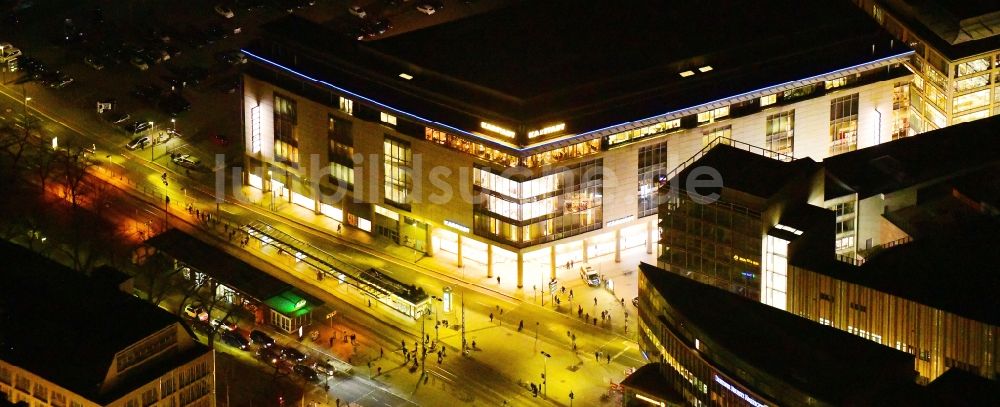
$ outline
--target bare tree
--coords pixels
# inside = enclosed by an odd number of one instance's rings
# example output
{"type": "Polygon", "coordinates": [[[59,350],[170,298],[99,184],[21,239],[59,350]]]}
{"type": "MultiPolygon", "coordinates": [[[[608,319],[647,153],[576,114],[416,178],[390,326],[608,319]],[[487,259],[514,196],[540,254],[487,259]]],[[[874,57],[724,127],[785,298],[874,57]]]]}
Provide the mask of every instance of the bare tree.
{"type": "Polygon", "coordinates": [[[87,181],[89,176],[88,170],[94,163],[89,159],[83,150],[77,149],[78,150],[68,151],[62,155],[61,175],[65,183],[65,188],[72,204],[74,207],[78,205],[78,201],[88,190],[89,185],[87,181]]]}

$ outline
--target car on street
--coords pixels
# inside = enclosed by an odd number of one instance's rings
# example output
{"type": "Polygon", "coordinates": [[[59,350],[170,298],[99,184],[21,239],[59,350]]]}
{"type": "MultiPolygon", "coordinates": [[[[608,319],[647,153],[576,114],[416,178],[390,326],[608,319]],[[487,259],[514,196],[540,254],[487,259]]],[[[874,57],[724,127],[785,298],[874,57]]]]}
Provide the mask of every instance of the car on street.
{"type": "Polygon", "coordinates": [[[131,65],[132,65],[141,71],[145,71],[149,69],[149,66],[145,60],[139,56],[132,56],[129,61],[131,65]]]}
{"type": "Polygon", "coordinates": [[[123,127],[124,130],[129,133],[139,133],[149,129],[151,127],[151,123],[147,121],[135,121],[131,123],[124,126],[123,127]]]}
{"type": "Polygon", "coordinates": [[[632,299],[632,303],[634,307],[638,308],[639,304],[639,297],[635,297],[632,299]]]}
{"type": "Polygon", "coordinates": [[[282,358],[280,350],[276,347],[259,347],[256,352],[256,357],[261,360],[270,365],[275,366],[282,358]]]}
{"type": "Polygon", "coordinates": [[[434,14],[437,10],[434,6],[428,3],[423,3],[416,6],[416,10],[421,13],[428,15],[430,15],[434,14]]]}
{"type": "Polygon", "coordinates": [[[392,29],[393,27],[390,21],[386,18],[381,18],[376,20],[372,26],[375,35],[380,35],[392,29]]]}
{"type": "Polygon", "coordinates": [[[182,167],[189,169],[196,169],[200,168],[201,162],[197,157],[192,156],[188,154],[180,154],[172,157],[172,162],[182,167]]]}
{"type": "Polygon", "coordinates": [[[188,317],[193,319],[198,317],[205,312],[204,309],[201,305],[193,304],[187,304],[183,310],[184,315],[188,317]]]}
{"type": "Polygon", "coordinates": [[[103,70],[105,66],[101,58],[94,55],[88,55],[83,58],[84,64],[96,70],[103,70]]]}
{"type": "Polygon", "coordinates": [[[227,19],[234,18],[235,14],[232,8],[226,5],[219,4],[214,7],[215,13],[227,19]]]}
{"type": "Polygon", "coordinates": [[[349,13],[357,17],[362,19],[367,17],[367,13],[362,7],[355,5],[349,7],[348,10],[349,13]]]}
{"type": "Polygon", "coordinates": [[[126,144],[126,148],[130,150],[144,149],[147,146],[151,144],[151,140],[149,136],[140,136],[135,138],[126,144]]]}
{"type": "Polygon", "coordinates": [[[52,71],[46,73],[43,77],[42,81],[47,87],[55,89],[59,89],[64,87],[74,82],[74,78],[60,71],[52,71]]]}
{"type": "Polygon", "coordinates": [[[251,343],[257,344],[263,347],[268,347],[272,346],[276,343],[273,338],[267,334],[261,331],[255,329],[250,332],[249,338],[250,336],[251,343]]]}
{"type": "Polygon", "coordinates": [[[318,382],[319,378],[315,370],[310,367],[303,364],[295,364],[293,368],[294,373],[295,373],[307,381],[312,382],[318,382]]]}
{"type": "Polygon", "coordinates": [[[579,270],[581,278],[590,286],[595,287],[599,286],[601,282],[599,274],[588,264],[585,263],[580,266],[579,270]]]}
{"type": "Polygon", "coordinates": [[[243,350],[249,350],[249,341],[236,331],[223,331],[220,335],[220,339],[226,344],[233,347],[243,350]]]}
{"type": "Polygon", "coordinates": [[[281,352],[282,356],[287,360],[295,362],[302,362],[306,359],[306,355],[300,351],[294,348],[288,347],[282,347],[281,352]]]}
{"type": "Polygon", "coordinates": [[[223,321],[219,319],[215,318],[210,321],[210,325],[215,328],[221,331],[228,331],[230,332],[238,330],[238,324],[234,322],[223,321]]]}

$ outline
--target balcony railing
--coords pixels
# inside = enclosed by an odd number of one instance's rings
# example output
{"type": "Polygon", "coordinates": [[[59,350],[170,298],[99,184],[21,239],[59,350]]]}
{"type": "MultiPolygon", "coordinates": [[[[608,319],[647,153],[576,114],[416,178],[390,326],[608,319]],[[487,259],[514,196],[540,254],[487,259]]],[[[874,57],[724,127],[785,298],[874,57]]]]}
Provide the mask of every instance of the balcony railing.
{"type": "Polygon", "coordinates": [[[784,162],[791,162],[794,158],[792,156],[731,139],[731,138],[720,136],[707,143],[707,145],[669,172],[666,178],[668,182],[693,163],[708,153],[713,148],[717,145],[722,144],[737,148],[769,158],[775,159],[784,162]]]}

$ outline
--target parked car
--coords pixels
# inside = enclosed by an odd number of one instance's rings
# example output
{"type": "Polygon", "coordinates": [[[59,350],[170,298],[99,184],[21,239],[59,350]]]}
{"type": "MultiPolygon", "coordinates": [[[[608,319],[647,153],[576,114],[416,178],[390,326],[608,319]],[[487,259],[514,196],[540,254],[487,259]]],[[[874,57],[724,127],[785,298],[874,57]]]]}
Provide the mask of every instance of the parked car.
{"type": "Polygon", "coordinates": [[[416,10],[421,13],[428,15],[430,15],[434,14],[437,10],[434,6],[428,3],[423,3],[416,6],[416,10]]]}
{"type": "Polygon", "coordinates": [[[83,58],[83,62],[88,66],[96,70],[103,70],[105,66],[101,58],[94,55],[88,55],[83,58]]]}
{"type": "Polygon", "coordinates": [[[312,382],[317,382],[319,379],[316,371],[309,367],[303,364],[295,364],[293,368],[294,373],[295,373],[306,380],[312,382]]]}
{"type": "Polygon", "coordinates": [[[59,89],[64,87],[74,82],[74,78],[60,71],[52,71],[46,73],[43,77],[43,82],[47,87],[55,89],[59,89]]]}
{"type": "Polygon", "coordinates": [[[590,286],[594,287],[599,286],[601,282],[599,274],[588,264],[585,263],[580,266],[579,270],[581,278],[590,286]]]}
{"type": "Polygon", "coordinates": [[[228,331],[230,332],[238,330],[238,324],[234,322],[223,321],[216,318],[210,321],[210,325],[221,331],[228,331]]]}
{"type": "Polygon", "coordinates": [[[273,346],[275,342],[274,339],[267,334],[261,331],[255,329],[251,331],[249,336],[252,343],[258,344],[263,347],[269,347],[273,346]]]}
{"type": "Polygon", "coordinates": [[[364,18],[367,16],[367,12],[361,7],[356,5],[348,7],[348,11],[349,13],[359,18],[364,18]]]}
{"type": "Polygon", "coordinates": [[[202,319],[201,316],[207,314],[203,306],[196,304],[189,304],[185,306],[183,311],[185,316],[194,319],[202,319]]]}
{"type": "Polygon", "coordinates": [[[126,148],[130,150],[144,149],[147,146],[151,144],[151,139],[147,136],[140,136],[135,138],[126,144],[126,148]]]}
{"type": "Polygon", "coordinates": [[[380,35],[385,33],[393,28],[390,21],[386,18],[380,18],[374,22],[373,27],[373,31],[377,34],[375,35],[380,35]]]}
{"type": "Polygon", "coordinates": [[[151,127],[151,123],[147,121],[135,121],[123,127],[126,132],[133,133],[139,133],[143,131],[147,130],[151,127]]]}
{"type": "Polygon", "coordinates": [[[180,154],[172,157],[172,162],[182,167],[190,169],[198,169],[201,164],[200,160],[196,157],[192,156],[188,154],[180,154]]]}
{"type": "Polygon", "coordinates": [[[219,15],[227,19],[234,18],[235,15],[231,7],[221,4],[219,4],[214,7],[214,11],[219,15]]]}
{"type": "Polygon", "coordinates": [[[144,59],[138,56],[132,56],[129,63],[141,71],[145,71],[149,69],[149,66],[144,59]]]}
{"type": "Polygon", "coordinates": [[[277,347],[259,347],[256,353],[256,356],[270,365],[274,366],[281,360],[282,356],[280,349],[277,347]]]}
{"type": "Polygon", "coordinates": [[[306,355],[300,351],[294,348],[288,347],[282,347],[281,352],[282,356],[287,360],[298,362],[302,362],[306,359],[306,355]]]}
{"type": "Polygon", "coordinates": [[[237,332],[233,331],[223,331],[220,335],[220,339],[225,343],[230,346],[243,350],[249,350],[249,343],[247,339],[237,332]]]}

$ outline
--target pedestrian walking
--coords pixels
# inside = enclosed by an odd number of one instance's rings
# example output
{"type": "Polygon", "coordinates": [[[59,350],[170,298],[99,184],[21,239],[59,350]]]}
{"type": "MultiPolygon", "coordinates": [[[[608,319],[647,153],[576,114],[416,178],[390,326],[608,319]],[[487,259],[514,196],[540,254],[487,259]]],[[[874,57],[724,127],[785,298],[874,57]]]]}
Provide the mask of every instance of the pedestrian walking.
{"type": "Polygon", "coordinates": [[[404,351],[405,353],[406,347],[405,340],[401,340],[401,347],[404,351]]]}
{"type": "Polygon", "coordinates": [[[598,300],[597,302],[597,298],[595,296],[594,299],[594,304],[596,307],[598,300]]]}
{"type": "Polygon", "coordinates": [[[384,357],[384,351],[382,347],[380,347],[380,358],[384,357]]]}
{"type": "Polygon", "coordinates": [[[494,318],[494,314],[491,312],[489,315],[490,322],[492,322],[494,318]]]}
{"type": "Polygon", "coordinates": [[[609,363],[610,365],[611,357],[610,353],[606,355],[608,365],[609,363]]]}
{"type": "Polygon", "coordinates": [[[524,325],[523,320],[520,320],[518,329],[519,333],[522,329],[523,331],[523,327],[524,325]]]}
{"type": "Polygon", "coordinates": [[[335,339],[335,334],[329,338],[329,346],[332,347],[335,339]]]}
{"type": "Polygon", "coordinates": [[[598,361],[599,359],[600,352],[599,351],[595,351],[595,361],[598,361]]]}
{"type": "Polygon", "coordinates": [[[597,326],[597,319],[595,316],[593,319],[593,325],[596,326],[597,326]]]}
{"type": "Polygon", "coordinates": [[[476,349],[476,342],[474,339],[471,343],[473,349],[476,349]]]}
{"type": "Polygon", "coordinates": [[[371,305],[371,301],[372,300],[368,299],[368,306],[370,309],[371,305]]]}
{"type": "Polygon", "coordinates": [[[500,283],[500,276],[498,276],[497,275],[496,280],[498,284],[499,287],[500,283]]]}

